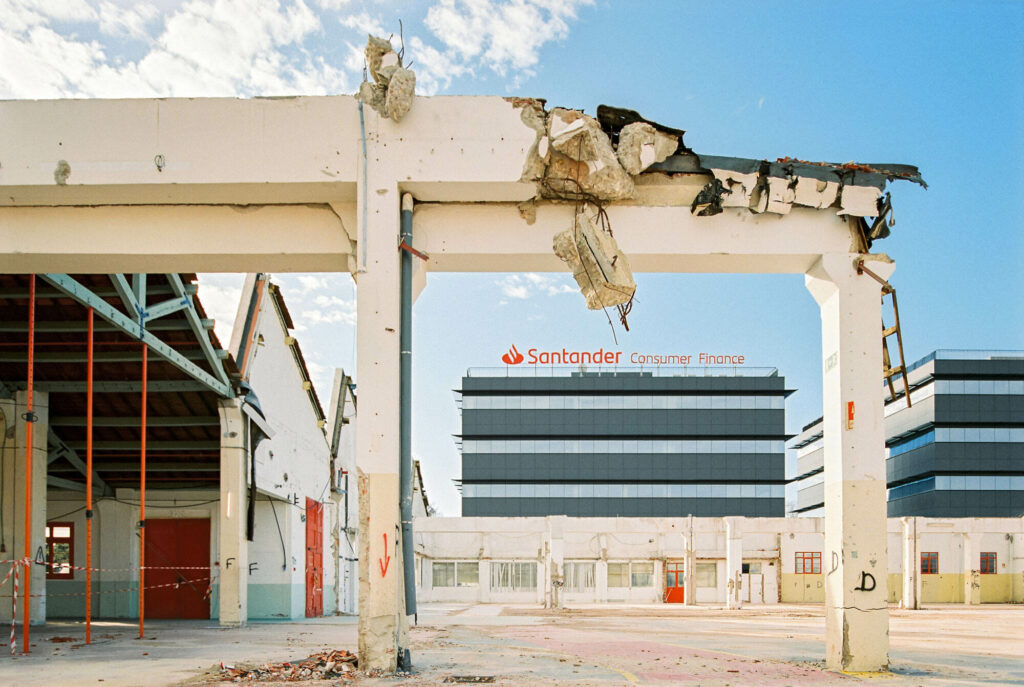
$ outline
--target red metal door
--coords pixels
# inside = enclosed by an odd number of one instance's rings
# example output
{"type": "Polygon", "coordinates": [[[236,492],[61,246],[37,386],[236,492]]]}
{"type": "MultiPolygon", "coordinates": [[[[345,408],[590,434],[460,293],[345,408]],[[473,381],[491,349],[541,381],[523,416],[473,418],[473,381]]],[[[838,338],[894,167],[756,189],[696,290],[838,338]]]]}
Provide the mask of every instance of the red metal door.
{"type": "Polygon", "coordinates": [[[316,501],[306,498],[306,561],[305,565],[306,577],[306,617],[316,617],[323,615],[323,576],[322,572],[323,558],[323,505],[316,501]]]}
{"type": "Polygon", "coordinates": [[[146,618],[191,619],[210,619],[209,589],[210,585],[210,519],[146,519],[145,554],[146,569],[144,598],[146,618]]]}
{"type": "Polygon", "coordinates": [[[684,603],[685,577],[684,564],[681,562],[666,562],[666,582],[664,600],[667,603],[684,603]]]}

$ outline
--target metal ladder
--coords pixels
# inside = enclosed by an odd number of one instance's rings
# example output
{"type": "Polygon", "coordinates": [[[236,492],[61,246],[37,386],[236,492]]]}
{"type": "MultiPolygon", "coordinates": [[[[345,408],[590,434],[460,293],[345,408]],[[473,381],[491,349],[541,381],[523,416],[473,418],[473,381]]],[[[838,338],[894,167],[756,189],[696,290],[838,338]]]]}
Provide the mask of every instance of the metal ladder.
{"type": "Polygon", "coordinates": [[[857,273],[870,276],[881,284],[881,294],[883,303],[886,295],[891,295],[894,320],[894,326],[886,328],[883,317],[882,327],[883,377],[888,385],[890,396],[893,401],[897,399],[893,378],[897,376],[902,376],[905,395],[908,408],[912,406],[899,318],[897,296],[894,288],[884,279],[867,268],[863,259],[858,259],[857,264],[857,273]],[[894,367],[892,364],[887,341],[892,335],[896,335],[899,358],[899,365],[894,367]]]}

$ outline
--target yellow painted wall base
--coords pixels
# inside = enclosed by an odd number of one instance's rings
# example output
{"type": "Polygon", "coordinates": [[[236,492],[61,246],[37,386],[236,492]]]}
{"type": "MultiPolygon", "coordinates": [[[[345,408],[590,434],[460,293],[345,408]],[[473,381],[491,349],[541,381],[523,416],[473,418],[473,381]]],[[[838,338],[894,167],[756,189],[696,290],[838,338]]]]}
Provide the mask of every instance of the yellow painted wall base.
{"type": "Polygon", "coordinates": [[[802,574],[782,573],[780,596],[782,602],[801,603],[816,602],[825,603],[824,574],[802,574]]]}

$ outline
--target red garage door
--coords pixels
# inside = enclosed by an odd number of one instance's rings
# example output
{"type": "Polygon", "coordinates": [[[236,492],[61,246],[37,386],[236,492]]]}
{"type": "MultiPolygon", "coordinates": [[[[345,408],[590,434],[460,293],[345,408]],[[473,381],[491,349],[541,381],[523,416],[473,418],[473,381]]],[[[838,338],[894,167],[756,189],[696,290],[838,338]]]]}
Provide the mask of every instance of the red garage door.
{"type": "Polygon", "coordinates": [[[210,571],[210,519],[146,519],[145,563],[147,567],[145,578],[146,589],[144,595],[146,618],[189,619],[210,619],[210,606],[208,594],[210,571]]]}

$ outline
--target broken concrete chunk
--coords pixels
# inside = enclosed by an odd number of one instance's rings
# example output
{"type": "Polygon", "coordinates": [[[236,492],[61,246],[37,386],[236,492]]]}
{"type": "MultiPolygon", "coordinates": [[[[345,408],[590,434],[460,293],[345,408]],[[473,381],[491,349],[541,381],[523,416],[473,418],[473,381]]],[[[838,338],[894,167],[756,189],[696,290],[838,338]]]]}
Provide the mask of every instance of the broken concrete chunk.
{"type": "Polygon", "coordinates": [[[679,145],[678,137],[660,131],[646,122],[634,122],[623,127],[619,134],[619,140],[617,152],[618,160],[627,173],[634,175],[640,174],[653,164],[663,161],[676,152],[679,145]]]}
{"type": "Polygon", "coordinates": [[[791,179],[775,177],[768,177],[768,189],[766,211],[778,214],[788,214],[794,201],[796,195],[795,188],[798,181],[796,178],[791,179]]]}
{"type": "Polygon", "coordinates": [[[547,136],[547,119],[544,107],[544,101],[539,99],[519,98],[505,98],[513,107],[521,109],[520,117],[522,122],[535,132],[535,139],[527,155],[521,176],[521,180],[525,182],[536,182],[542,179],[546,168],[549,145],[549,140],[547,136]]]}
{"type": "Polygon", "coordinates": [[[553,248],[556,255],[570,266],[573,276],[585,298],[589,309],[595,310],[627,303],[632,297],[636,287],[627,257],[622,253],[613,237],[597,225],[595,214],[585,205],[576,215],[573,227],[556,234],[553,241],[553,248]]]}
{"type": "Polygon", "coordinates": [[[798,182],[795,188],[795,197],[793,202],[800,205],[821,209],[831,206],[836,200],[839,188],[839,181],[829,181],[805,177],[798,177],[798,182]]]}
{"type": "Polygon", "coordinates": [[[394,71],[387,88],[385,105],[388,116],[396,122],[400,121],[409,111],[413,102],[415,85],[415,74],[410,70],[397,66],[394,71]]]}
{"type": "Polygon", "coordinates": [[[844,185],[840,193],[840,210],[836,213],[839,215],[874,216],[878,214],[878,200],[882,194],[881,190],[872,186],[864,186],[844,185]]]}
{"type": "Polygon", "coordinates": [[[366,58],[369,72],[372,78],[378,83],[386,84],[387,80],[383,78],[380,72],[382,66],[384,66],[384,57],[387,55],[394,55],[394,60],[388,58],[388,64],[398,64],[397,54],[395,53],[389,40],[368,35],[368,39],[364,54],[366,58]]]}
{"type": "Polygon", "coordinates": [[[595,119],[577,111],[555,108],[548,117],[549,154],[550,160],[545,176],[549,192],[556,196],[573,196],[581,193],[589,194],[606,201],[626,199],[634,195],[635,189],[632,179],[619,163],[608,137],[595,119]]]}
{"type": "Polygon", "coordinates": [[[389,40],[379,38],[369,35],[365,53],[368,70],[373,79],[372,83],[365,80],[360,86],[357,96],[360,101],[369,105],[377,112],[398,122],[409,112],[413,101],[415,86],[415,73],[402,67],[400,56],[394,51],[389,40]]]}
{"type": "Polygon", "coordinates": [[[712,175],[722,183],[723,191],[721,202],[721,207],[749,207],[751,203],[751,197],[757,187],[759,176],[757,172],[746,174],[730,170],[711,169],[712,175]]]}
{"type": "Polygon", "coordinates": [[[387,116],[386,103],[386,98],[387,90],[386,86],[369,82],[363,82],[360,86],[357,98],[372,108],[382,116],[387,116]]]}

